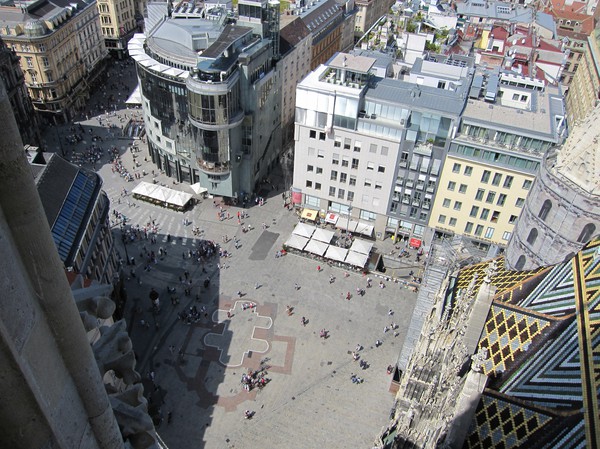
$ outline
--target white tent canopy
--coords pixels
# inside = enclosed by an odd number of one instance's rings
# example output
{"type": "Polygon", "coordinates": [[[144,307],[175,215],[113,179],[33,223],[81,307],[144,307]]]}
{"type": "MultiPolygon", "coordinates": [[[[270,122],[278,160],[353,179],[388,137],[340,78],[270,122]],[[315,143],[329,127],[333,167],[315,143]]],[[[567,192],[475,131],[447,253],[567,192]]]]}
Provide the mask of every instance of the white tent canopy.
{"type": "Polygon", "coordinates": [[[351,220],[348,222],[347,218],[340,217],[337,221],[336,226],[337,228],[342,230],[346,230],[350,232],[354,232],[358,223],[355,221],[351,220]]]}
{"type": "Polygon", "coordinates": [[[312,236],[312,239],[327,243],[329,244],[331,241],[335,233],[333,231],[320,228],[316,228],[312,236]]]}
{"type": "Polygon", "coordinates": [[[352,244],[350,251],[358,252],[359,253],[368,255],[373,247],[373,243],[360,239],[356,238],[352,244]]]}
{"type": "Polygon", "coordinates": [[[178,191],[161,186],[142,181],[132,190],[132,194],[143,196],[158,201],[167,203],[179,207],[183,207],[194,197],[190,194],[178,191]]]}
{"type": "Polygon", "coordinates": [[[345,262],[351,265],[363,268],[365,267],[368,260],[368,255],[359,253],[354,251],[348,251],[348,253],[345,259],[345,262]]]}
{"type": "Polygon", "coordinates": [[[197,183],[190,185],[190,187],[197,195],[203,194],[208,192],[208,189],[201,186],[200,183],[197,183]]]}
{"type": "Polygon", "coordinates": [[[295,228],[293,232],[293,234],[299,235],[304,237],[309,238],[311,237],[316,228],[314,226],[308,225],[304,223],[298,223],[295,228]]]}
{"type": "Polygon", "coordinates": [[[344,262],[348,250],[346,249],[335,246],[330,245],[327,250],[325,257],[334,260],[342,262],[344,262]]]}
{"type": "Polygon", "coordinates": [[[286,246],[294,248],[302,251],[308,242],[308,238],[296,234],[292,234],[288,240],[285,243],[286,246]]]}
{"type": "Polygon", "coordinates": [[[321,256],[324,254],[328,247],[328,244],[315,240],[311,239],[305,247],[304,250],[312,253],[321,256]]]}

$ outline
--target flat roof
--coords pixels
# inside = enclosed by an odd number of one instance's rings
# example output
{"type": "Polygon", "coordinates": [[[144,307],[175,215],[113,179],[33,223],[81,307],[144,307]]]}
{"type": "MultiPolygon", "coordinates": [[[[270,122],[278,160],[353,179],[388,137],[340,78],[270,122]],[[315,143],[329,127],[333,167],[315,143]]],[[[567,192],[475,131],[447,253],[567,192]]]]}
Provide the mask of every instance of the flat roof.
{"type": "Polygon", "coordinates": [[[375,58],[343,53],[337,53],[328,63],[329,68],[344,69],[358,73],[368,74],[376,62],[375,58]]]}

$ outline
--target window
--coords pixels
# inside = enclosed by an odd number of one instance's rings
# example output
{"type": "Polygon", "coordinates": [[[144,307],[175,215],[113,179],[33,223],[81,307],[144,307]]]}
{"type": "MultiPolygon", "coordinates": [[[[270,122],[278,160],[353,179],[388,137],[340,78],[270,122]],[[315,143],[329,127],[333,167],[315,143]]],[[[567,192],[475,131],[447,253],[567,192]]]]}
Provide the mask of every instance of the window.
{"type": "Polygon", "coordinates": [[[538,235],[538,231],[536,228],[532,228],[527,238],[527,243],[531,245],[533,245],[537,239],[538,235]]]}
{"type": "Polygon", "coordinates": [[[335,165],[339,165],[339,154],[335,154],[335,152],[332,157],[332,164],[335,165]]]}
{"type": "Polygon", "coordinates": [[[460,173],[461,168],[461,164],[457,163],[454,163],[453,165],[452,172],[455,173],[460,173]]]}
{"type": "Polygon", "coordinates": [[[504,181],[503,187],[506,188],[510,188],[515,177],[507,175],[504,181]]]}
{"type": "Polygon", "coordinates": [[[344,148],[345,150],[349,150],[351,146],[351,139],[349,138],[345,138],[344,141],[344,148]]]}
{"type": "Polygon", "coordinates": [[[446,220],[446,216],[444,215],[439,215],[438,218],[438,223],[444,224],[446,220]]]}
{"type": "Polygon", "coordinates": [[[375,182],[375,189],[377,190],[381,190],[382,188],[382,183],[378,182],[375,182]]]}
{"type": "Polygon", "coordinates": [[[515,268],[518,272],[519,271],[523,269],[526,262],[526,257],[523,255],[521,255],[518,259],[515,265],[515,268]]]}
{"type": "Polygon", "coordinates": [[[505,203],[507,197],[506,194],[500,194],[499,196],[496,204],[499,206],[503,206],[505,203]]]}
{"type": "Polygon", "coordinates": [[[374,163],[372,162],[367,162],[367,170],[374,170],[374,163]]]}
{"type": "Polygon", "coordinates": [[[465,166],[464,171],[464,175],[466,176],[470,176],[472,175],[473,167],[471,166],[465,166]]]}
{"type": "Polygon", "coordinates": [[[325,153],[324,150],[320,149],[316,150],[318,151],[317,156],[319,158],[323,158],[325,157],[325,153]]]}
{"type": "Polygon", "coordinates": [[[335,137],[334,146],[336,148],[341,148],[341,138],[337,137],[335,137]]]}
{"type": "Polygon", "coordinates": [[[338,172],[334,170],[331,171],[330,180],[335,181],[337,181],[338,172]]]}
{"type": "Polygon", "coordinates": [[[479,211],[479,207],[477,206],[472,206],[470,213],[471,218],[472,217],[476,217],[477,216],[479,211]]]}
{"type": "Polygon", "coordinates": [[[481,201],[483,198],[485,191],[484,189],[478,189],[475,198],[475,200],[481,201]]]}
{"type": "Polygon", "coordinates": [[[309,133],[309,137],[312,139],[316,139],[316,130],[310,130],[309,133]]]}
{"type": "Polygon", "coordinates": [[[533,182],[531,181],[533,180],[524,180],[523,183],[522,188],[525,190],[529,190],[531,187],[533,182]]]}
{"type": "Polygon", "coordinates": [[[467,222],[465,228],[464,232],[468,234],[470,234],[472,232],[474,224],[471,222],[467,222]]]}
{"type": "Polygon", "coordinates": [[[489,191],[486,198],[486,203],[493,203],[493,202],[495,198],[496,193],[492,191],[489,191]]]}
{"type": "Polygon", "coordinates": [[[516,207],[522,208],[524,204],[524,201],[526,201],[522,198],[517,198],[516,203],[515,202],[516,207]]]}
{"type": "Polygon", "coordinates": [[[552,208],[552,202],[548,199],[546,200],[545,200],[542,206],[538,215],[539,218],[543,221],[545,221],[548,215],[548,214],[552,208]]]}
{"type": "Polygon", "coordinates": [[[467,189],[467,185],[465,184],[460,184],[459,189],[459,193],[464,194],[466,193],[467,189]]]}
{"type": "Polygon", "coordinates": [[[359,141],[355,141],[354,146],[354,152],[360,152],[361,150],[361,142],[359,141]]]}
{"type": "Polygon", "coordinates": [[[346,183],[347,179],[347,174],[342,172],[341,174],[340,172],[340,183],[346,183]]]}
{"type": "Polygon", "coordinates": [[[352,167],[350,168],[354,169],[358,169],[359,163],[359,159],[357,159],[353,158],[352,161],[352,167]]]}
{"type": "Polygon", "coordinates": [[[449,222],[449,226],[450,226],[454,227],[456,224],[457,223],[457,219],[455,218],[450,218],[449,222]]]}
{"type": "Polygon", "coordinates": [[[449,181],[447,189],[451,191],[454,191],[456,186],[456,182],[452,181],[449,181]]]}
{"type": "Polygon", "coordinates": [[[586,243],[590,240],[596,229],[596,227],[593,223],[589,223],[584,226],[577,240],[577,242],[582,243],[586,243]]]}
{"type": "Polygon", "coordinates": [[[509,224],[514,224],[516,221],[518,217],[515,215],[511,215],[509,218],[509,224]]]}
{"type": "Polygon", "coordinates": [[[329,189],[329,196],[335,196],[336,190],[336,188],[332,186],[330,186],[329,189]]]}
{"type": "Polygon", "coordinates": [[[42,60],[42,65],[45,67],[49,67],[49,61],[48,57],[44,56],[40,59],[42,60]]]}
{"type": "Polygon", "coordinates": [[[506,241],[508,241],[509,240],[511,236],[511,232],[507,231],[505,231],[504,233],[503,231],[502,239],[506,241]]]}
{"type": "Polygon", "coordinates": [[[347,200],[349,201],[353,201],[354,197],[354,192],[352,191],[348,191],[347,194],[347,200]]]}
{"type": "Polygon", "coordinates": [[[315,189],[317,190],[321,190],[321,184],[319,183],[315,183],[315,189]]]}
{"type": "Polygon", "coordinates": [[[477,225],[475,231],[475,236],[481,236],[482,233],[484,228],[482,225],[477,225]]]}
{"type": "Polygon", "coordinates": [[[306,182],[306,187],[312,188],[312,181],[308,180],[306,182]]]}
{"type": "Polygon", "coordinates": [[[320,167],[316,167],[316,174],[321,174],[323,173],[323,169],[320,167]]]}
{"type": "Polygon", "coordinates": [[[487,219],[489,215],[489,209],[485,208],[483,208],[480,217],[480,219],[484,220],[488,220],[487,219]]]}
{"type": "Polygon", "coordinates": [[[495,173],[492,181],[492,185],[496,186],[500,186],[499,185],[501,181],[502,175],[499,173],[495,173]]]}
{"type": "Polygon", "coordinates": [[[494,233],[495,229],[491,227],[488,227],[486,230],[484,237],[488,239],[491,239],[494,233]]]}
{"type": "Polygon", "coordinates": [[[326,135],[324,132],[320,132],[319,135],[319,140],[324,141],[325,141],[326,135]]]}
{"type": "Polygon", "coordinates": [[[374,221],[377,219],[377,215],[376,213],[365,210],[361,210],[360,213],[359,218],[362,220],[370,221],[374,221]]]}
{"type": "Polygon", "coordinates": [[[348,167],[349,165],[349,159],[347,158],[343,158],[342,161],[342,167],[348,167]]]}
{"type": "Polygon", "coordinates": [[[345,190],[340,188],[339,190],[338,188],[338,198],[340,199],[344,199],[345,197],[345,190]]]}
{"type": "Polygon", "coordinates": [[[369,179],[365,179],[364,184],[365,187],[371,187],[372,183],[373,182],[369,179]]]}
{"type": "Polygon", "coordinates": [[[27,57],[25,58],[26,62],[28,68],[32,68],[34,67],[33,65],[33,61],[32,57],[27,57]]]}
{"type": "Polygon", "coordinates": [[[490,175],[491,177],[491,172],[485,169],[482,175],[481,182],[487,184],[489,181],[490,175]]]}
{"type": "MultiPolygon", "coordinates": [[[[356,176],[352,176],[351,174],[349,181],[349,185],[351,186],[355,186],[356,184],[356,176]]],[[[345,173],[344,173],[341,174],[344,175],[344,179],[346,175],[345,173]]]]}
{"type": "Polygon", "coordinates": [[[312,172],[314,171],[314,167],[311,165],[307,165],[307,170],[308,172],[312,172]]]}
{"type": "Polygon", "coordinates": [[[381,154],[382,156],[386,156],[388,155],[388,151],[389,151],[388,147],[384,146],[382,146],[381,149],[381,154]]]}
{"type": "Polygon", "coordinates": [[[446,208],[449,208],[451,203],[451,200],[447,198],[443,200],[443,202],[442,206],[446,208]]]}
{"type": "Polygon", "coordinates": [[[376,153],[377,151],[377,145],[375,144],[370,144],[370,148],[369,149],[370,153],[376,153]]]}
{"type": "Polygon", "coordinates": [[[462,206],[462,202],[456,201],[455,200],[454,206],[454,210],[460,211],[462,206]]]}
{"type": "Polygon", "coordinates": [[[378,165],[378,173],[384,173],[385,171],[385,167],[380,165],[379,167],[378,165]]]}
{"type": "Polygon", "coordinates": [[[492,213],[491,222],[496,223],[498,222],[500,216],[500,212],[498,211],[493,211],[492,213]]]}

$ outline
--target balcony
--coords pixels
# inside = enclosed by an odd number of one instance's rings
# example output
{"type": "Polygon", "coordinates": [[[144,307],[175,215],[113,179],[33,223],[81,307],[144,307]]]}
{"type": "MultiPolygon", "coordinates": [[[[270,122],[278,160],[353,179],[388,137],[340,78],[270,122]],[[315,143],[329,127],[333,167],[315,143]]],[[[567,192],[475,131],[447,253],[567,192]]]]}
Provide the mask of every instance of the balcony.
{"type": "Polygon", "coordinates": [[[210,162],[198,159],[197,160],[198,168],[202,171],[210,174],[217,173],[221,174],[230,172],[230,162],[210,162]]]}

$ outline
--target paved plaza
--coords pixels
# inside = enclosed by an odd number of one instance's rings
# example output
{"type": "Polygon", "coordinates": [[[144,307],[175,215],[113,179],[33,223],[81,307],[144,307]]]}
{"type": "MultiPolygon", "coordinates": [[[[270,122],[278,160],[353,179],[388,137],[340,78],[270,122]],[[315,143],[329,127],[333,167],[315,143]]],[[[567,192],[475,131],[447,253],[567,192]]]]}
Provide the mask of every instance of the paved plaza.
{"type": "MultiPolygon", "coordinates": [[[[101,147],[117,146],[125,168],[141,177],[129,183],[113,169],[106,154],[95,165],[115,210],[127,217],[127,225],[143,227],[154,221],[157,227],[156,244],[144,239],[127,244],[127,256],[135,258],[135,266],[125,265],[127,297],[126,318],[151,408],[160,409],[163,419],[157,431],[170,449],[207,448],[370,448],[377,434],[387,422],[394,398],[389,392],[390,378],[385,369],[397,360],[417,296],[401,284],[386,280],[380,289],[379,278],[373,276],[373,286],[361,297],[356,294],[356,287],[365,288],[367,278],[360,273],[345,271],[296,254],[275,257],[299,220],[295,213],[284,208],[281,195],[286,182],[285,171],[272,174],[271,184],[281,187],[277,192],[265,185],[266,204],[243,209],[223,204],[219,198],[206,199],[184,214],[134,199],[129,193],[141,180],[152,181],[151,171],[157,169],[144,159],[148,156],[144,143],[139,142],[140,153],[130,152],[132,141],[111,135],[111,124],[119,127],[137,113],[119,105],[114,116],[106,117],[102,128],[94,117],[81,121],[83,128],[103,137],[101,147]],[[215,257],[202,265],[188,255],[199,247],[201,239],[212,240],[232,257],[215,257]],[[250,371],[263,373],[267,385],[247,391],[240,379],[250,371]],[[160,313],[154,313],[148,295],[152,287],[160,294],[160,313]],[[195,307],[200,318],[189,325],[177,317],[195,307]],[[369,366],[362,370],[351,354],[360,343],[360,356],[369,366]],[[236,214],[244,211],[249,214],[241,223],[254,227],[244,234],[236,214]],[[161,251],[156,263],[148,263],[146,253],[161,251]],[[244,409],[256,412],[252,419],[243,419],[244,409]],[[364,379],[362,384],[351,383],[352,373],[364,379]],[[217,217],[221,207],[230,218],[222,221],[217,217]],[[329,338],[319,338],[320,329],[327,329],[329,338]],[[399,328],[384,332],[394,322],[399,328]],[[309,320],[305,327],[301,324],[302,316],[309,320]],[[201,229],[201,235],[194,235],[193,228],[201,229]],[[190,288],[190,295],[183,294],[186,287],[190,288]]],[[[156,172],[157,182],[190,193],[189,186],[173,184],[173,180],[156,172]]],[[[126,258],[118,224],[114,229],[119,254],[126,258]]],[[[393,249],[390,242],[375,242],[382,254],[393,249]]],[[[83,152],[89,142],[68,147],[71,153],[83,152]]],[[[126,82],[132,83],[131,74],[125,74],[126,82]]]]}

